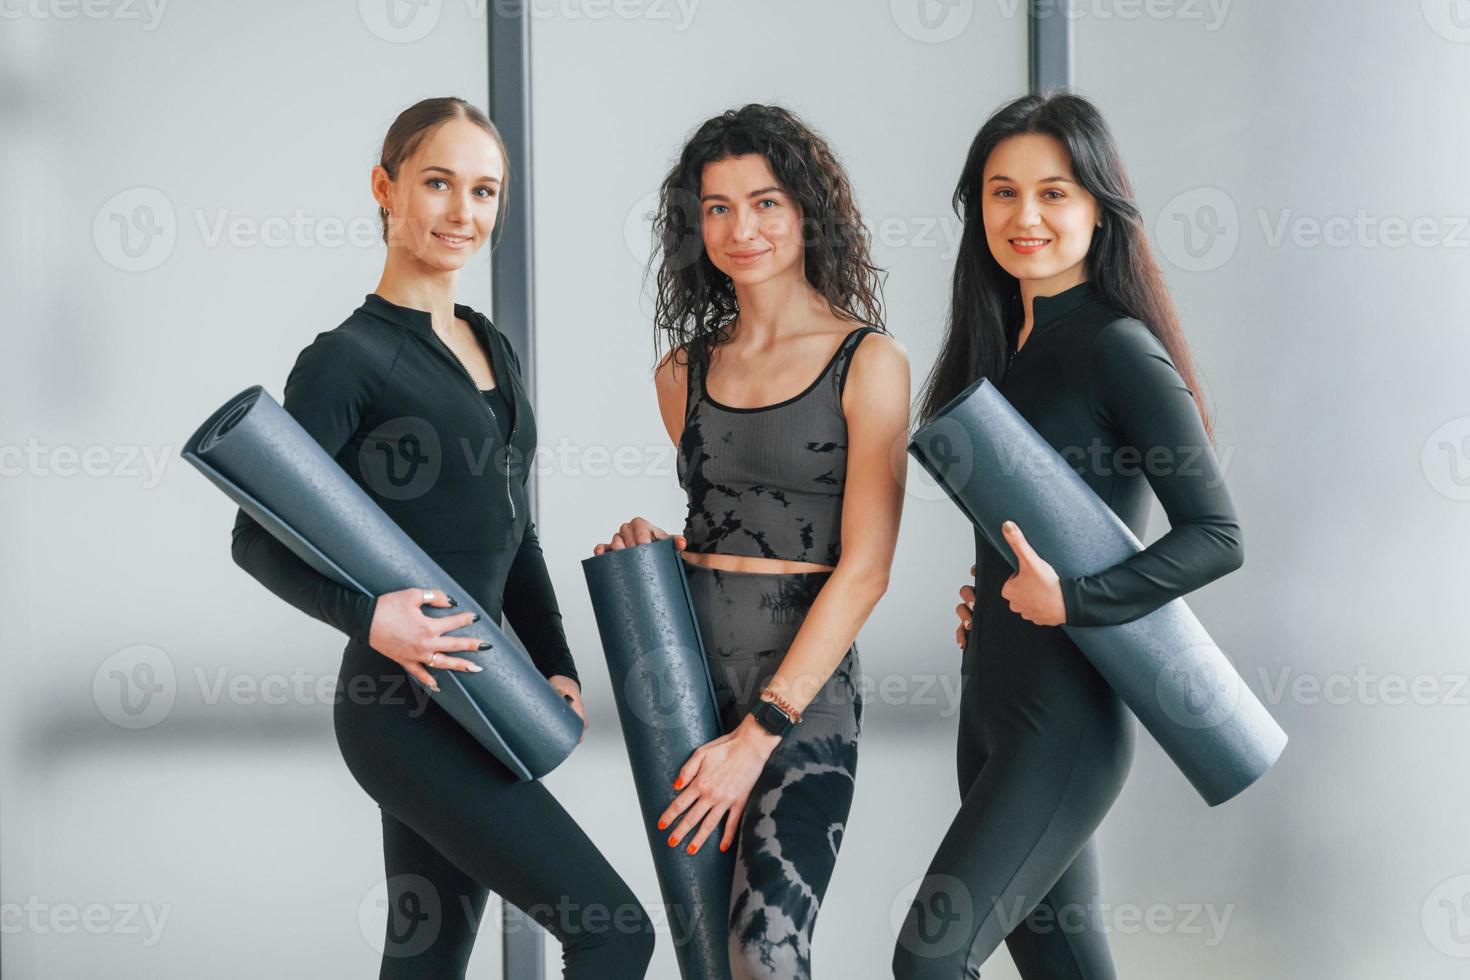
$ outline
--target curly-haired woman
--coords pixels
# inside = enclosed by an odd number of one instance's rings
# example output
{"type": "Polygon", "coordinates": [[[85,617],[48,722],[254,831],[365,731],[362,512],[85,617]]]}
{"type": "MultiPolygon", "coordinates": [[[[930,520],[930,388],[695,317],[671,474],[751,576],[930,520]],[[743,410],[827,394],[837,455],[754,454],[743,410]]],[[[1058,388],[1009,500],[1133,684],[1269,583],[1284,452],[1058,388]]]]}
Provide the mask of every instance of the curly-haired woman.
{"type": "MultiPolygon", "coordinates": [[[[729,922],[730,966],[734,977],[808,978],[812,929],[834,868],[853,794],[862,706],[856,635],[886,589],[901,513],[909,398],[907,353],[883,328],[878,276],[847,176],[825,141],[785,108],[751,104],[707,120],[695,131],[662,185],[655,224],[658,293],[655,336],[670,347],[654,369],[658,403],[669,435],[679,449],[679,476],[689,501],[681,548],[726,734],[697,749],[671,781],[679,794],[658,820],[671,845],[696,852],[724,822],[718,846],[737,849],[729,922]]],[[[633,518],[597,554],[668,536],[643,518],[633,518]]]]}

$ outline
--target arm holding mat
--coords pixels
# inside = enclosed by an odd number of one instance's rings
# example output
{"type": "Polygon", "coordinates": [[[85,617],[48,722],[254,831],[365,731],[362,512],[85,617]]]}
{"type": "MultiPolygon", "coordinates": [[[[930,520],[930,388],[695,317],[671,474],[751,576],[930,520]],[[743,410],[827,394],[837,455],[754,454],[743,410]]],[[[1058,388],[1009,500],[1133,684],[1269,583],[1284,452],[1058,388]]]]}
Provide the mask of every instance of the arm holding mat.
{"type": "Polygon", "coordinates": [[[1088,403],[1102,425],[1122,433],[1124,446],[1135,448],[1149,484],[1169,518],[1170,530],[1146,548],[1112,566],[1092,574],[1063,577],[1060,582],[1068,626],[1103,626],[1130,622],[1240,567],[1243,561],[1242,535],[1235,508],[1191,393],[1160,342],[1142,322],[1132,318],[1116,320],[1102,329],[1095,340],[1088,403]],[[1150,453],[1165,450],[1163,465],[1149,464],[1150,453]]]}

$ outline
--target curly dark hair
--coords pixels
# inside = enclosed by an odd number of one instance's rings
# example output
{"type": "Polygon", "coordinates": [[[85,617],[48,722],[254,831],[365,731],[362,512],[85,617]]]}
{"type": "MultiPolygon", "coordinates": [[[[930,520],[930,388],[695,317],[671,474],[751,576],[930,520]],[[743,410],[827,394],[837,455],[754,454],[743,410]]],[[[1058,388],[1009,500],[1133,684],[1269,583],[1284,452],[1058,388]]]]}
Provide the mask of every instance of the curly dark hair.
{"type": "Polygon", "coordinates": [[[656,354],[663,339],[675,352],[684,347],[686,364],[692,341],[711,338],[716,346],[730,339],[728,328],[738,312],[734,283],[706,255],[701,232],[701,180],[705,164],[752,153],[763,156],[777,180],[801,205],[805,277],[825,297],[832,312],[841,318],[884,328],[881,291],[882,273],[870,260],[870,236],[859,215],[847,175],[825,140],[791,111],[775,105],[749,104],[706,120],[685,143],[678,160],[661,184],[653,225],[653,250],[648,270],[657,269],[654,326],[656,354]]]}

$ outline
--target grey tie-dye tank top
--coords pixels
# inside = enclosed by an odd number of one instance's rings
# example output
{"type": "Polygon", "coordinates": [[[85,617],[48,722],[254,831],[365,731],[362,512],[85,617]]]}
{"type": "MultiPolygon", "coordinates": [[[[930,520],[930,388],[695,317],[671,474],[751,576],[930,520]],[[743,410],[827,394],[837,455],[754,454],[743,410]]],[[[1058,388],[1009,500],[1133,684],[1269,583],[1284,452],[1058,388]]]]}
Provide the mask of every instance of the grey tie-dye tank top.
{"type": "Polygon", "coordinates": [[[836,565],[841,552],[840,529],[847,460],[847,429],[841,398],[852,356],[864,336],[878,328],[866,326],[850,331],[819,376],[801,393],[776,404],[751,408],[730,408],[712,400],[704,386],[709,356],[703,344],[691,345],[684,429],[679,444],[677,475],[688,496],[688,513],[684,530],[688,552],[732,555],[836,565]]]}

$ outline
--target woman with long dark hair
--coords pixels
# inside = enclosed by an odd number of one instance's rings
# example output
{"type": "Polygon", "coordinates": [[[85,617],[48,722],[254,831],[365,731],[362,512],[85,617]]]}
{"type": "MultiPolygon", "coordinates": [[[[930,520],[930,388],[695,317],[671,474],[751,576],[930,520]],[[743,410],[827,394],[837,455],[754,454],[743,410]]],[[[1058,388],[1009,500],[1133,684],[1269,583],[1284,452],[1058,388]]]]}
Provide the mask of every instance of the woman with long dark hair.
{"type": "MultiPolygon", "coordinates": [[[[689,500],[684,532],[678,538],[726,734],[697,749],[670,782],[679,793],[658,822],[670,845],[695,853],[717,831],[720,849],[737,847],[728,932],[734,978],[809,979],[811,934],[835,864],[853,795],[862,707],[856,635],[886,588],[901,512],[909,395],[907,355],[882,327],[879,281],[847,176],[826,142],[788,110],[749,104],[708,120],[689,139],[661,188],[655,223],[657,275],[656,337],[669,345],[654,371],[658,402],[669,435],[679,450],[678,473],[689,500]]],[[[634,518],[596,553],[668,536],[642,518],[634,518]]]]}
{"type": "Polygon", "coordinates": [[[1143,551],[1095,574],[1062,579],[1026,541],[1025,530],[1008,521],[1001,531],[1019,560],[1016,571],[977,529],[975,582],[962,588],[956,639],[963,648],[963,692],[957,755],[961,808],[939,847],[900,932],[892,967],[898,978],[971,978],[1002,939],[1027,980],[1115,976],[1099,913],[1098,864],[1091,837],[1120,791],[1133,758],[1133,727],[1119,699],[1060,627],[1126,623],[1239,567],[1243,559],[1240,526],[1211,444],[1211,429],[1187,345],[1147,239],[1117,148],[1097,108],[1077,95],[1019,98],[996,111],[973,140],[953,201],[965,225],[955,269],[948,332],[922,397],[921,417],[927,421],[977,378],[986,377],[1140,538],[1144,538],[1150,487],[1169,516],[1170,530],[1143,551]]]}
{"type": "MultiPolygon", "coordinates": [[[[517,357],[504,335],[484,315],[454,301],[458,272],[489,239],[505,197],[507,160],[501,136],[485,114],[460,98],[434,98],[405,109],[390,127],[371,179],[389,251],[377,290],[337,328],[321,333],[300,354],[286,383],[284,406],[390,517],[493,617],[506,616],[540,670],[586,722],[576,672],[523,487],[537,436],[517,357]]],[[[231,548],[235,561],[285,601],[347,634],[333,716],[338,745],[352,775],[381,808],[389,908],[380,978],[463,978],[490,889],[525,911],[560,940],[568,980],[635,980],[644,976],[653,946],[651,922],[632,892],[540,781],[521,782],[417,686],[438,690],[435,671],[481,669],[455,653],[477,648],[477,641],[448,634],[472,622],[471,612],[430,618],[422,607],[457,605],[438,582],[370,598],[336,584],[307,565],[241,510],[231,548]]]]}

